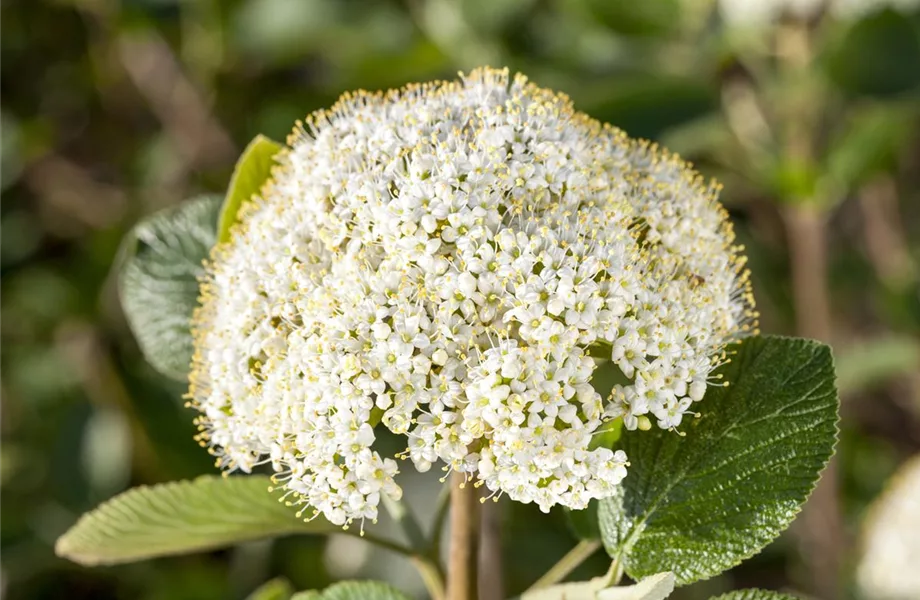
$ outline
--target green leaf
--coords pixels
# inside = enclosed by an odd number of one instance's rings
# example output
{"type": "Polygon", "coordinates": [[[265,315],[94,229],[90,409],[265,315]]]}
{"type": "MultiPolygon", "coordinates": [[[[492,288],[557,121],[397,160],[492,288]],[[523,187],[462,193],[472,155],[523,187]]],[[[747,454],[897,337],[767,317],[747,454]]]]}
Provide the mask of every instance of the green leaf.
{"type": "Polygon", "coordinates": [[[903,146],[911,137],[916,125],[917,110],[913,103],[903,104],[889,102],[864,107],[855,112],[828,146],[827,164],[826,169],[829,175],[846,190],[850,190],[867,181],[880,172],[892,168],[896,163],[903,146]]]}
{"type": "Polygon", "coordinates": [[[203,476],[194,480],[134,488],[106,502],[84,516],[57,541],[55,549],[58,555],[87,566],[129,562],[162,556],[195,552],[233,545],[244,541],[295,533],[328,533],[342,530],[319,517],[307,523],[295,516],[295,510],[278,501],[278,493],[269,493],[270,479],[263,476],[203,476]]]}
{"type": "Polygon", "coordinates": [[[698,79],[642,76],[617,79],[615,84],[601,82],[595,85],[584,83],[574,101],[587,112],[602,121],[616,124],[632,137],[656,139],[670,129],[710,114],[718,108],[718,95],[715,89],[698,79]]]}
{"type": "Polygon", "coordinates": [[[790,595],[772,591],[753,588],[751,589],[739,590],[720,595],[709,600],[799,600],[795,597],[790,595]]]}
{"type": "Polygon", "coordinates": [[[616,568],[612,565],[610,570],[603,576],[594,578],[588,581],[570,582],[526,592],[521,596],[521,600],[663,600],[671,594],[675,585],[675,576],[669,572],[658,573],[642,580],[633,586],[616,586],[612,576],[616,568]]]}
{"type": "Polygon", "coordinates": [[[157,213],[137,224],[125,239],[120,250],[118,273],[119,294],[126,317],[144,355],[151,365],[163,374],[178,380],[186,380],[193,352],[190,321],[198,300],[199,289],[198,278],[204,271],[203,263],[215,241],[217,216],[220,203],[220,197],[207,195],[157,213]]]}
{"type": "Polygon", "coordinates": [[[408,596],[391,585],[376,581],[345,581],[333,585],[325,589],[319,597],[323,600],[411,600],[408,596]]]}
{"type": "Polygon", "coordinates": [[[823,53],[821,61],[831,80],[844,91],[854,95],[869,95],[884,96],[906,92],[920,86],[920,36],[917,25],[907,16],[891,9],[885,9],[855,22],[840,35],[832,36],[832,40],[823,53]]]}
{"type": "Polygon", "coordinates": [[[628,36],[663,36],[675,31],[680,27],[684,4],[678,0],[659,0],[655,2],[636,2],[629,0],[587,0],[586,4],[589,9],[602,24],[616,33],[628,36]]]}
{"type": "Polygon", "coordinates": [[[265,583],[252,592],[247,598],[247,600],[288,600],[292,598],[293,590],[289,582],[284,577],[278,577],[265,583]]]}
{"type": "Polygon", "coordinates": [[[578,539],[585,540],[600,540],[601,534],[598,523],[598,501],[592,500],[586,508],[581,510],[573,510],[566,508],[565,511],[569,527],[572,532],[578,539]]]}
{"type": "Polygon", "coordinates": [[[699,406],[702,416],[684,423],[685,436],[659,429],[625,432],[618,446],[626,452],[632,467],[616,495],[601,502],[599,514],[602,538],[608,552],[634,580],[668,569],[675,573],[679,585],[711,577],[753,555],[788,526],[815,485],[832,452],[836,434],[837,404],[833,362],[829,347],[809,340],[777,337],[753,337],[734,347],[731,362],[718,370],[731,385],[711,388],[699,406]]]}
{"type": "Polygon", "coordinates": [[[270,177],[272,167],[276,164],[274,157],[283,149],[282,145],[260,134],[255,137],[247,146],[236,164],[219,218],[218,235],[218,242],[225,242],[229,240],[231,228],[236,222],[239,211],[243,204],[249,201],[253,195],[258,194],[266,180],[270,177]]]}

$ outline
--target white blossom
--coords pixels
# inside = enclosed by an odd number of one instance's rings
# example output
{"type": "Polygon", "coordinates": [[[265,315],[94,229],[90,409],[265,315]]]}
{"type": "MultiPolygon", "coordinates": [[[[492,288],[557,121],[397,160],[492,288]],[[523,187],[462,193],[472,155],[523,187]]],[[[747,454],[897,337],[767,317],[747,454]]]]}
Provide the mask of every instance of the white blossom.
{"type": "Polygon", "coordinates": [[[856,568],[856,580],[862,597],[872,600],[910,600],[920,597],[920,573],[915,566],[920,563],[920,537],[917,533],[920,529],[920,457],[914,457],[899,468],[882,493],[872,504],[862,524],[859,557],[856,568]]]}
{"type": "Polygon", "coordinates": [[[406,457],[422,472],[438,462],[518,501],[583,508],[590,499],[608,497],[626,474],[627,456],[591,443],[619,417],[631,429],[652,414],[661,428],[676,428],[702,394],[726,344],[752,331],[756,321],[748,278],[714,185],[708,185],[680,159],[576,112],[568,99],[501,71],[480,68],[459,81],[410,86],[398,92],[346,94],[332,110],[315,113],[293,131],[268,184],[244,209],[230,241],[215,248],[194,323],[196,347],[190,395],[200,417],[201,436],[223,468],[248,470],[269,461],[292,500],[337,523],[376,517],[380,495],[398,498],[397,463],[375,450],[376,422],[406,439],[406,457]],[[630,380],[603,399],[590,384],[599,360],[611,360],[630,380]]]}

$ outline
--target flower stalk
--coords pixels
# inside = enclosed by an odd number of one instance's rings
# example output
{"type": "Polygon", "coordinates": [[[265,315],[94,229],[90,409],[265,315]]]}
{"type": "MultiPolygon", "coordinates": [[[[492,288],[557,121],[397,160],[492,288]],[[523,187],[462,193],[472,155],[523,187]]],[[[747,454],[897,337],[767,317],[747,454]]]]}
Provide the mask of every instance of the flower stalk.
{"type": "Polygon", "coordinates": [[[455,472],[451,475],[450,484],[451,494],[447,600],[475,600],[478,596],[478,549],[479,545],[480,509],[479,495],[475,487],[462,473],[455,472]]]}

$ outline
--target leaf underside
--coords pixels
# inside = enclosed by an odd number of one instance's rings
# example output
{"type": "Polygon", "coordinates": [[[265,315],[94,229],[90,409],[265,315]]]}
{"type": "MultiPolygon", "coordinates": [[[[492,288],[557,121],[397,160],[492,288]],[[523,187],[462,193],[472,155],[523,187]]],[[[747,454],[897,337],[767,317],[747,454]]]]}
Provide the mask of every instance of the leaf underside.
{"type": "Polygon", "coordinates": [[[674,572],[680,585],[711,577],[755,554],[788,526],[817,482],[819,474],[831,456],[836,435],[837,405],[833,361],[828,346],[807,340],[776,337],[754,337],[734,347],[730,363],[718,369],[731,384],[727,387],[712,387],[698,407],[703,416],[685,421],[681,428],[686,436],[662,430],[624,432],[618,447],[626,451],[631,467],[616,496],[600,502],[599,518],[603,541],[610,556],[620,561],[631,578],[638,579],[666,570],[674,572]]]}
{"type": "Polygon", "coordinates": [[[278,501],[279,493],[269,493],[270,479],[264,476],[203,476],[198,479],[134,488],[106,502],[84,516],[58,540],[55,548],[58,555],[87,566],[122,563],[162,556],[195,552],[228,546],[245,541],[294,533],[328,533],[342,530],[319,517],[307,523],[296,517],[294,509],[278,501]]]}
{"type": "Polygon", "coordinates": [[[205,196],[157,213],[139,223],[127,237],[120,252],[118,287],[120,299],[127,319],[145,357],[152,366],[165,375],[178,380],[186,380],[193,352],[190,322],[200,294],[198,278],[204,273],[203,261],[207,258],[216,238],[216,226],[221,197],[205,196]]]}
{"type": "Polygon", "coordinates": [[[767,590],[752,588],[730,592],[711,599],[712,600],[799,600],[795,597],[787,594],[767,590]]]}

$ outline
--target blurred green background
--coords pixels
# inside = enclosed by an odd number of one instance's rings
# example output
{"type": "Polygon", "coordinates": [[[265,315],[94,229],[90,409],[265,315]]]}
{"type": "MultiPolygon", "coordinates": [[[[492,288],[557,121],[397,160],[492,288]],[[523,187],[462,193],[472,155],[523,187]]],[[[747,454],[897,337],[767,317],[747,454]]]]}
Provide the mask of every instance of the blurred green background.
{"type": "MultiPolygon", "coordinates": [[[[239,151],[257,132],[283,140],[294,120],[332,103],[343,90],[397,87],[409,82],[449,77],[478,65],[508,66],[571,96],[579,108],[636,136],[658,140],[725,184],[723,196],[748,254],[764,332],[807,335],[832,342],[839,363],[843,418],[836,462],[795,527],[759,555],[727,574],[678,592],[686,599],[743,586],[793,589],[826,598],[885,598],[884,590],[857,584],[860,534],[866,511],[897,467],[920,450],[920,15],[916,1],[792,0],[410,0],[5,0],[0,9],[2,60],[0,120],[2,127],[2,380],[2,588],[4,598],[242,598],[268,577],[284,575],[298,588],[322,586],[340,577],[376,576],[422,590],[404,562],[350,539],[291,538],[203,555],[161,559],[121,567],[85,569],[54,557],[53,542],[83,512],[128,487],[214,472],[209,456],[193,442],[192,414],[182,407],[182,387],[163,379],[144,363],[120,311],[110,271],[121,237],[140,217],[202,192],[222,192],[239,151]]],[[[509,595],[520,592],[576,543],[562,513],[545,517],[531,507],[502,503],[504,586],[509,595]]],[[[407,497],[429,506],[439,486],[434,476],[409,480],[407,497]]],[[[576,573],[587,578],[605,569],[601,552],[576,573]]]]}

